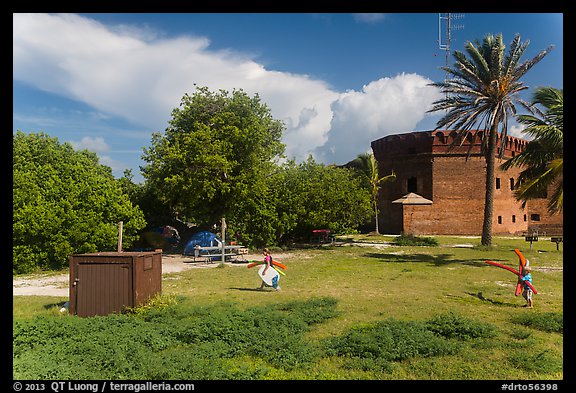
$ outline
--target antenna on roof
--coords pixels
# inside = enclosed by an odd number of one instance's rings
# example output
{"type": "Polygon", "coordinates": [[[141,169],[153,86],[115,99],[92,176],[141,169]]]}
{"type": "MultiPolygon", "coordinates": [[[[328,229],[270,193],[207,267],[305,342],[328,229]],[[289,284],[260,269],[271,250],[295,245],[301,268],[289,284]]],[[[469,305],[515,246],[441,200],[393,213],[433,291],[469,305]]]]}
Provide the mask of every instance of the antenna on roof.
{"type": "MultiPolygon", "coordinates": [[[[463,29],[465,25],[454,25],[451,21],[464,18],[464,14],[439,13],[438,28],[438,39],[439,49],[446,51],[446,68],[449,64],[449,59],[451,47],[452,35],[452,30],[456,30],[463,29]]],[[[448,78],[448,73],[446,73],[445,82],[448,78]]]]}

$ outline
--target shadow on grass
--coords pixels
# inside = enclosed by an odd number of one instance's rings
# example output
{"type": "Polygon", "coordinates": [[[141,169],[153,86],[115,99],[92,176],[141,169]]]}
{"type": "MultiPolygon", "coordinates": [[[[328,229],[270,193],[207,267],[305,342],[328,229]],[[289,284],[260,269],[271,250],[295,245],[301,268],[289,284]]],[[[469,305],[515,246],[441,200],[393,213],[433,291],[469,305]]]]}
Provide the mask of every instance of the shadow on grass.
{"type": "Polygon", "coordinates": [[[503,302],[487,298],[482,294],[482,292],[473,293],[469,292],[465,292],[466,294],[477,298],[482,301],[490,303],[494,305],[501,306],[510,307],[514,307],[514,308],[518,307],[516,304],[507,302],[503,302]]]}
{"type": "Polygon", "coordinates": [[[235,287],[231,287],[227,289],[229,289],[241,291],[245,291],[262,292],[276,292],[274,289],[270,288],[266,288],[262,289],[258,288],[247,288],[235,287]]]}
{"type": "Polygon", "coordinates": [[[401,263],[412,262],[427,263],[436,266],[443,266],[453,264],[462,264],[479,267],[482,266],[490,266],[483,261],[475,260],[452,259],[453,255],[451,254],[440,254],[436,255],[422,254],[402,254],[380,253],[367,253],[363,255],[366,257],[378,259],[382,262],[387,263],[401,263]]]}
{"type": "Polygon", "coordinates": [[[48,310],[52,308],[56,307],[60,308],[64,306],[68,301],[60,301],[62,302],[52,303],[44,304],[43,307],[44,309],[48,310]]]}

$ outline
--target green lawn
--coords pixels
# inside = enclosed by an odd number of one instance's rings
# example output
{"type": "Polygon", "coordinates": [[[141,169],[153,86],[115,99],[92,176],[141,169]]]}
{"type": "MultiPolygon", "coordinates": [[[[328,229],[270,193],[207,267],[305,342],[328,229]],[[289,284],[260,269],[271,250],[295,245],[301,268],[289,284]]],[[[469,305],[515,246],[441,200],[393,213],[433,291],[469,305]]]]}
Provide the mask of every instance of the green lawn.
{"type": "MultiPolygon", "coordinates": [[[[289,266],[280,280],[281,291],[257,291],[260,282],[255,268],[227,265],[212,269],[194,269],[164,276],[162,297],[169,305],[130,315],[89,318],[63,316],[57,311],[66,299],[49,297],[14,297],[13,313],[15,330],[22,338],[15,336],[14,379],[66,378],[61,368],[46,365],[59,351],[45,348],[41,342],[53,340],[55,326],[63,325],[89,336],[96,322],[103,337],[98,343],[87,344],[95,365],[111,354],[137,362],[129,370],[118,371],[120,361],[82,377],[86,379],[126,378],[143,379],[310,379],[450,380],[562,380],[563,256],[554,243],[540,239],[531,250],[523,238],[495,238],[492,249],[479,248],[479,238],[435,237],[439,244],[435,247],[403,246],[376,247],[347,244],[290,250],[287,257],[279,261],[289,266]],[[514,296],[516,277],[508,271],[485,264],[487,258],[517,268],[518,260],[513,249],[518,247],[531,262],[534,286],[540,294],[534,296],[534,309],[526,309],[524,298],[514,296]],[[127,323],[136,331],[146,330],[146,345],[138,346],[139,334],[130,335],[133,345],[119,345],[105,338],[126,334],[115,330],[127,323]],[[257,342],[276,328],[279,332],[270,344],[276,351],[268,354],[257,342]],[[164,368],[162,373],[144,359],[153,359],[164,368]],[[219,362],[208,362],[216,356],[219,362]],[[122,351],[134,351],[132,356],[122,351]],[[194,363],[195,369],[185,366],[194,363]]],[[[355,240],[365,242],[391,242],[395,238],[384,236],[356,236],[355,240]]],[[[68,333],[61,333],[60,339],[65,343],[68,333]]]]}

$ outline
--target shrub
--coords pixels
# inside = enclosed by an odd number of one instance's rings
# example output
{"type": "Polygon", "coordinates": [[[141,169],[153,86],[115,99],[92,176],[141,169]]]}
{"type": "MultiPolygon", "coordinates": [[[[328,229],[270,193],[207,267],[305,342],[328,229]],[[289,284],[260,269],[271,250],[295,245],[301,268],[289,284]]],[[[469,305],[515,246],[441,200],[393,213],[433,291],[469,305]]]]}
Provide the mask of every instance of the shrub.
{"type": "Polygon", "coordinates": [[[466,340],[476,338],[485,338],[495,336],[495,330],[494,326],[486,323],[477,322],[452,313],[448,313],[446,314],[438,315],[426,322],[427,329],[441,336],[448,338],[454,338],[466,340]]]}
{"type": "Polygon", "coordinates": [[[416,356],[434,356],[455,353],[457,349],[456,345],[438,336],[427,329],[424,323],[412,321],[401,321],[390,319],[377,322],[373,325],[353,328],[341,336],[328,340],[326,350],[329,355],[344,356],[356,359],[353,364],[362,364],[358,358],[377,359],[378,367],[382,368],[383,361],[397,361],[416,356]]]}
{"type": "Polygon", "coordinates": [[[435,238],[427,237],[420,237],[412,235],[400,235],[394,240],[394,244],[398,246],[438,246],[438,242],[435,238]]]}
{"type": "Polygon", "coordinates": [[[550,332],[563,333],[563,314],[555,312],[547,312],[545,313],[529,313],[523,314],[513,318],[512,320],[514,323],[529,327],[546,332],[550,332]]]}
{"type": "Polygon", "coordinates": [[[81,318],[73,316],[42,316],[31,320],[15,322],[13,326],[13,378],[18,379],[235,379],[263,378],[270,366],[285,370],[308,365],[322,353],[303,336],[312,324],[324,321],[334,315],[335,299],[322,298],[276,306],[258,307],[242,310],[230,303],[222,303],[206,307],[193,307],[175,301],[173,297],[159,297],[152,299],[148,305],[137,308],[126,314],[81,318]]]}
{"type": "Polygon", "coordinates": [[[512,351],[508,357],[509,361],[515,366],[526,371],[542,373],[554,373],[561,372],[563,368],[563,363],[562,356],[557,354],[550,350],[546,350],[539,352],[531,352],[529,348],[522,351],[512,351]]]}

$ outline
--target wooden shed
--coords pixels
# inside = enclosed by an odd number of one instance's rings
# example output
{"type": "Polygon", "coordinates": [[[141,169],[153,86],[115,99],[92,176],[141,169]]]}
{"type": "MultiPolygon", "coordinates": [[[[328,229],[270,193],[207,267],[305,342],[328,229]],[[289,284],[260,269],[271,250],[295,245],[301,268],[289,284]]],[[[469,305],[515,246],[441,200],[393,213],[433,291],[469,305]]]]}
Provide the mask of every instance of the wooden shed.
{"type": "Polygon", "coordinates": [[[71,255],[70,260],[69,313],[83,317],[121,313],[127,308],[135,307],[143,304],[155,294],[161,293],[162,267],[162,251],[152,252],[107,252],[71,255]]]}

